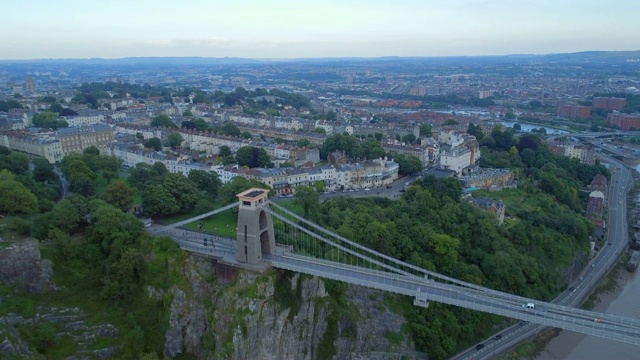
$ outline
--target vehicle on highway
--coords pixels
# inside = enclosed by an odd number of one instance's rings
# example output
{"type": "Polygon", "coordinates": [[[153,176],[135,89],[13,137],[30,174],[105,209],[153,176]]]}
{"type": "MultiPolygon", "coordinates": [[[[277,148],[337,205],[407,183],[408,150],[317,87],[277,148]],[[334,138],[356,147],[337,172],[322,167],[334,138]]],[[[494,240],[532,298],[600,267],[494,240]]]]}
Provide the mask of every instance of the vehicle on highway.
{"type": "Polygon", "coordinates": [[[386,187],[387,189],[391,189],[392,187],[392,185],[387,185],[386,187]]]}
{"type": "Polygon", "coordinates": [[[478,344],[475,348],[477,349],[475,350],[480,350],[484,348],[485,346],[485,345],[481,343],[482,344],[478,344]]]}
{"type": "Polygon", "coordinates": [[[500,334],[494,336],[494,340],[498,340],[502,339],[502,335],[500,334]]]}
{"type": "Polygon", "coordinates": [[[527,309],[535,309],[535,304],[533,303],[525,303],[527,304],[523,304],[522,307],[525,307],[527,309]]]}
{"type": "Polygon", "coordinates": [[[365,188],[364,191],[370,191],[370,188],[365,188]]]}

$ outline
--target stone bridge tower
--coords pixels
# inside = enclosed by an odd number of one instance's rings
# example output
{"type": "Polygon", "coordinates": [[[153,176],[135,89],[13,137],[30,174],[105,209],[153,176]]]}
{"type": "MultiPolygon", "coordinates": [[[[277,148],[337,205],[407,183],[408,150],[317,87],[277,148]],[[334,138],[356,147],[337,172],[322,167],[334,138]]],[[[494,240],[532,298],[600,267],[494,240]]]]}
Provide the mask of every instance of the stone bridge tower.
{"type": "Polygon", "coordinates": [[[268,190],[257,188],[252,188],[237,195],[239,199],[237,233],[236,260],[242,263],[246,263],[250,265],[257,265],[263,261],[263,254],[269,254],[275,251],[275,241],[272,218],[270,214],[260,208],[261,206],[268,207],[268,190]]]}

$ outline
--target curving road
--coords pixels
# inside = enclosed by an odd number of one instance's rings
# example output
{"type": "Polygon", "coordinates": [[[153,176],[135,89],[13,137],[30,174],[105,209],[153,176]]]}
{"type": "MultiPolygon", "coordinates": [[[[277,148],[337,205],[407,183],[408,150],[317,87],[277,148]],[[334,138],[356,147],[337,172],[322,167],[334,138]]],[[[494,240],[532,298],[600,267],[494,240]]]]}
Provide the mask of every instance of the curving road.
{"type": "MultiPolygon", "coordinates": [[[[590,294],[597,283],[615,263],[617,259],[628,244],[627,219],[627,212],[626,199],[632,183],[631,171],[621,162],[609,157],[600,156],[612,164],[611,168],[612,176],[609,184],[608,211],[608,241],[602,248],[592,262],[592,266],[586,268],[579,279],[569,289],[558,296],[552,303],[570,306],[579,306],[584,299],[590,294]]],[[[481,349],[470,348],[452,357],[453,360],[472,359],[488,359],[515,346],[542,331],[544,327],[528,323],[515,325],[501,332],[499,338],[491,337],[481,343],[485,346],[481,349]]]]}

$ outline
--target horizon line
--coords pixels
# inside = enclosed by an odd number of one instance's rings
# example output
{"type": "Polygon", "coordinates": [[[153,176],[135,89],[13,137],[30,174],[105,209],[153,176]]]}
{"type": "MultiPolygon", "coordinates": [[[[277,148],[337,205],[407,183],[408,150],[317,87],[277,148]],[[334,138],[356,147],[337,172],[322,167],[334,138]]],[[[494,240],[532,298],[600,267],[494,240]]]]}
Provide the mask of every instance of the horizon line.
{"type": "Polygon", "coordinates": [[[109,57],[59,58],[32,58],[10,59],[0,59],[0,62],[16,62],[39,61],[76,61],[103,60],[108,61],[132,59],[231,59],[235,59],[259,61],[275,61],[310,60],[357,59],[363,59],[370,60],[391,58],[406,59],[450,58],[467,58],[490,57],[529,56],[567,55],[589,53],[611,53],[640,52],[640,50],[586,50],[574,52],[528,53],[495,54],[473,55],[458,55],[404,56],[394,55],[372,56],[335,56],[313,57],[285,57],[263,58],[228,56],[217,57],[211,56],[130,56],[109,58],[109,57]]]}

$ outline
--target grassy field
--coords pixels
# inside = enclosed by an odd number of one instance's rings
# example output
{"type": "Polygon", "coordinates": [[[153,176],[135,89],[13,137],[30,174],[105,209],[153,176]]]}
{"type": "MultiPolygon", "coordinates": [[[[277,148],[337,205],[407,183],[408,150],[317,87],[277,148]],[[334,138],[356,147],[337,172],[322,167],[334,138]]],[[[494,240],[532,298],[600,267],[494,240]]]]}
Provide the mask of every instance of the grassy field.
{"type": "MultiPolygon", "coordinates": [[[[231,209],[209,217],[186,225],[184,227],[191,230],[202,230],[212,234],[224,237],[233,238],[237,238],[237,233],[236,229],[237,225],[237,209],[231,209]],[[202,229],[199,229],[200,225],[202,225],[202,229]]],[[[160,223],[166,224],[170,224],[200,215],[194,212],[188,212],[190,213],[181,214],[159,220],[160,223]]],[[[278,204],[301,216],[303,212],[302,206],[294,205],[292,199],[284,199],[278,200],[278,204]]],[[[215,208],[219,208],[223,206],[223,203],[215,202],[215,208]]]]}

